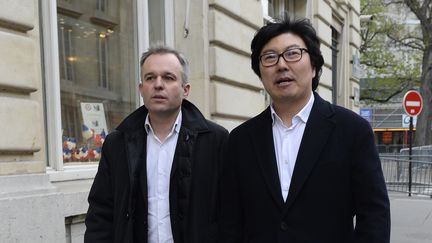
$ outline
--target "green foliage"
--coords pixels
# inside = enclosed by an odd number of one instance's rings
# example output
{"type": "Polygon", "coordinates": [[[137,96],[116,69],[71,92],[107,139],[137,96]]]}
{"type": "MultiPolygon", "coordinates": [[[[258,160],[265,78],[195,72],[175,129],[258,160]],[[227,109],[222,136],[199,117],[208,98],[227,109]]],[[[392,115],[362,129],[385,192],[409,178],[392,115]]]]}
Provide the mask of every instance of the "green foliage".
{"type": "Polygon", "coordinates": [[[419,80],[406,81],[396,77],[387,77],[383,78],[377,77],[375,78],[365,78],[361,80],[361,85],[362,87],[360,95],[362,98],[363,103],[367,104],[382,103],[401,103],[401,100],[404,93],[412,87],[417,87],[421,84],[419,80]]]}
{"type": "Polygon", "coordinates": [[[393,4],[383,0],[361,0],[361,15],[373,15],[372,21],[361,21],[361,32],[362,44],[360,48],[360,52],[361,56],[360,60],[365,76],[365,80],[375,80],[374,82],[364,85],[368,82],[362,82],[361,100],[366,100],[380,102],[386,102],[406,89],[418,86],[418,81],[421,74],[422,50],[421,41],[419,41],[419,28],[414,25],[407,24],[406,19],[409,10],[405,5],[401,6],[397,4],[393,4]]]}

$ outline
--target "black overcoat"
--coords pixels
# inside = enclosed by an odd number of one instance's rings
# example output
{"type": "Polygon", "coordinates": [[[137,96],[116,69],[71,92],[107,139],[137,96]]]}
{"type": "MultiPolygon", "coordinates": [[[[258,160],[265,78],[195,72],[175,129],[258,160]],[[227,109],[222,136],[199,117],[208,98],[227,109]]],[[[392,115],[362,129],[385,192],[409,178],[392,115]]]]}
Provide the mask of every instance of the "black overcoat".
{"type": "MultiPolygon", "coordinates": [[[[102,155],[96,176],[88,197],[89,207],[85,221],[86,227],[85,242],[92,243],[113,242],[117,243],[124,242],[130,243],[137,242],[143,243],[147,242],[147,193],[146,162],[146,133],[144,125],[148,110],[142,106],[126,118],[116,129],[107,136],[102,149],[102,155]]],[[[219,176],[221,171],[221,165],[228,137],[227,130],[205,118],[193,104],[184,99],[182,106],[182,122],[174,157],[171,172],[169,197],[172,231],[175,243],[192,243],[215,242],[217,233],[218,195],[219,176]]]]}
{"type": "Polygon", "coordinates": [[[233,130],[230,135],[228,149],[228,162],[222,176],[221,197],[221,226],[220,243],[286,243],[290,242],[297,243],[388,243],[390,235],[390,219],[389,202],[380,162],[374,142],[374,136],[368,122],[353,112],[325,101],[315,93],[315,100],[300,145],[287,199],[283,200],[279,179],[272,132],[272,121],[270,108],[233,130]]]}

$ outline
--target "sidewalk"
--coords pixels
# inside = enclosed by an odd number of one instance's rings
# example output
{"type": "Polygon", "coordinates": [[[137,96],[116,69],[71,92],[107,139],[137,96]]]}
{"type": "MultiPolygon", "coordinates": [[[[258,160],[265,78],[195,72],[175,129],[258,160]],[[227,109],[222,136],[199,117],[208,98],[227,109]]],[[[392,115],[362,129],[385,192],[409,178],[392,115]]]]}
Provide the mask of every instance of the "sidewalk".
{"type": "Polygon", "coordinates": [[[432,243],[432,200],[430,197],[426,197],[413,195],[412,197],[408,197],[408,194],[389,192],[391,208],[391,219],[392,223],[391,232],[391,243],[432,243]]]}

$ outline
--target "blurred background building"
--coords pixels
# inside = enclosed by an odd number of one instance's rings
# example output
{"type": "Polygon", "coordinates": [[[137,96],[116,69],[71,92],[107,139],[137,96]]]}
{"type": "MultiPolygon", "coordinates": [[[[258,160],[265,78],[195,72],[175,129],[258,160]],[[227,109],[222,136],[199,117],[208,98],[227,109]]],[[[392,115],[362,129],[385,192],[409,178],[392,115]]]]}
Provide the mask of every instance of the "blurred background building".
{"type": "Polygon", "coordinates": [[[143,104],[137,90],[139,79],[139,56],[146,48],[157,43],[163,43],[175,47],[188,57],[191,67],[190,81],[192,86],[190,99],[199,107],[206,117],[230,129],[261,112],[270,102],[259,80],[250,68],[250,43],[257,29],[285,11],[294,16],[310,18],[322,42],[321,48],[325,61],[318,93],[329,101],[359,112],[359,80],[361,73],[359,66],[360,26],[359,0],[165,0],[1,0],[0,5],[0,125],[2,132],[0,142],[0,242],[82,242],[84,229],[83,221],[88,206],[87,195],[97,169],[101,146],[106,134],[113,130],[126,115],[143,104]]]}

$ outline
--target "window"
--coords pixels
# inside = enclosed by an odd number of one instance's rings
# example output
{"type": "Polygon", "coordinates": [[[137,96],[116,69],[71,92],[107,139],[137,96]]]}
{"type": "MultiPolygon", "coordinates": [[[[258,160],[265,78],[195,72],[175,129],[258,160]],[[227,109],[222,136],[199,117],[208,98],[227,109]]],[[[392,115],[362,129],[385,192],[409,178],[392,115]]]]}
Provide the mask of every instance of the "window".
{"type": "MultiPolygon", "coordinates": [[[[98,61],[98,69],[99,83],[99,87],[107,89],[109,89],[108,78],[109,78],[108,69],[109,68],[108,57],[109,50],[108,45],[108,41],[109,35],[108,37],[107,33],[101,32],[99,34],[99,38],[97,38],[98,61]]],[[[111,34],[114,31],[110,30],[111,34]]]]}
{"type": "Polygon", "coordinates": [[[137,86],[139,78],[139,58],[137,34],[136,7],[136,2],[131,0],[127,1],[117,0],[109,1],[103,0],[83,1],[57,0],[56,2],[42,1],[42,22],[43,26],[44,76],[46,107],[47,152],[49,164],[54,170],[63,170],[65,165],[83,165],[98,161],[100,157],[100,150],[106,135],[110,132],[130,113],[139,106],[137,86]],[[58,49],[51,47],[58,46],[58,49]]]}
{"type": "Polygon", "coordinates": [[[305,17],[306,15],[307,0],[262,0],[262,6],[264,15],[264,19],[267,21],[272,21],[272,19],[279,18],[283,15],[284,12],[287,12],[290,16],[305,17]]]}
{"type": "Polygon", "coordinates": [[[164,27],[163,29],[165,19],[163,14],[164,10],[164,1],[156,0],[149,0],[148,4],[150,9],[154,10],[153,11],[149,11],[149,31],[150,43],[151,45],[157,43],[164,43],[165,38],[164,27]]]}
{"type": "Polygon", "coordinates": [[[75,80],[74,79],[73,63],[75,59],[75,55],[72,52],[72,39],[71,35],[72,31],[72,26],[65,24],[64,19],[59,17],[58,39],[59,44],[60,78],[66,80],[71,81],[75,80]]]}
{"type": "Polygon", "coordinates": [[[148,0],[148,4],[149,12],[148,16],[149,32],[149,42],[150,46],[163,43],[170,46],[174,46],[174,41],[173,37],[174,29],[174,19],[173,21],[174,14],[174,10],[173,8],[174,4],[174,0],[167,0],[163,1],[159,0],[148,0]]]}
{"type": "Polygon", "coordinates": [[[332,27],[332,44],[331,48],[332,52],[332,102],[333,104],[337,104],[338,92],[338,59],[339,47],[338,49],[339,43],[339,34],[336,29],[332,27]]]}
{"type": "MultiPolygon", "coordinates": [[[[96,168],[95,163],[99,160],[101,147],[105,136],[110,132],[129,114],[139,106],[141,101],[137,87],[139,80],[139,58],[142,51],[146,50],[151,42],[162,42],[173,45],[173,4],[172,0],[159,1],[153,0],[94,0],[88,1],[58,0],[56,1],[41,1],[41,21],[43,52],[44,83],[47,142],[48,171],[73,171],[67,176],[92,176],[96,168]],[[80,174],[75,173],[78,169],[80,174]]],[[[62,180],[62,173],[51,175],[54,180],[62,180]]]]}
{"type": "MultiPolygon", "coordinates": [[[[96,161],[100,160],[100,150],[106,134],[114,129],[124,117],[136,108],[137,104],[135,103],[136,87],[137,55],[135,47],[134,28],[119,28],[120,24],[133,26],[134,20],[130,17],[119,15],[123,12],[118,10],[117,15],[100,14],[95,16],[95,9],[83,3],[78,6],[81,16],[72,15],[66,10],[58,7],[57,16],[59,29],[64,31],[59,32],[59,46],[68,51],[66,58],[66,78],[73,77],[73,84],[60,80],[60,92],[62,114],[63,162],[68,163],[72,162],[77,163],[96,161]],[[108,39],[113,39],[110,47],[108,39]],[[127,23],[119,23],[120,19],[127,23]],[[135,66],[135,70],[128,68],[135,66]],[[113,89],[109,83],[112,82],[113,89]]],[[[117,1],[116,6],[133,12],[131,4],[127,5],[122,1],[117,1]]],[[[98,7],[106,13],[114,12],[106,8],[105,1],[98,1],[98,7]]],[[[59,49],[59,57],[65,59],[59,49]]]]}
{"type": "Polygon", "coordinates": [[[97,0],[97,2],[96,9],[100,11],[104,12],[107,7],[107,0],[97,0]]]}

